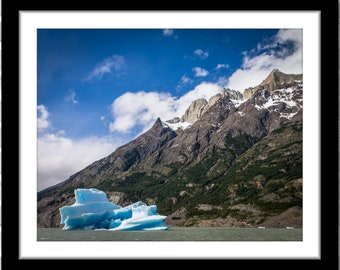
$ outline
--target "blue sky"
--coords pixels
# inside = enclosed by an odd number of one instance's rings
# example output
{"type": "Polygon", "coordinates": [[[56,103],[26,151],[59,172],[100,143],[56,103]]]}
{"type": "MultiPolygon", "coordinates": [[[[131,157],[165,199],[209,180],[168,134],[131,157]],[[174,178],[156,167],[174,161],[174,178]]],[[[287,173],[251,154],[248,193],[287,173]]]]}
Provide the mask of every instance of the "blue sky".
{"type": "Polygon", "coordinates": [[[302,30],[295,29],[121,29],[39,29],[37,35],[37,77],[38,93],[37,99],[38,133],[38,191],[62,181],[93,162],[110,154],[118,147],[130,141],[151,127],[158,116],[165,121],[177,116],[181,117],[191,102],[198,98],[208,98],[226,87],[242,92],[245,88],[255,86],[265,78],[274,67],[286,73],[302,73],[302,30]]]}

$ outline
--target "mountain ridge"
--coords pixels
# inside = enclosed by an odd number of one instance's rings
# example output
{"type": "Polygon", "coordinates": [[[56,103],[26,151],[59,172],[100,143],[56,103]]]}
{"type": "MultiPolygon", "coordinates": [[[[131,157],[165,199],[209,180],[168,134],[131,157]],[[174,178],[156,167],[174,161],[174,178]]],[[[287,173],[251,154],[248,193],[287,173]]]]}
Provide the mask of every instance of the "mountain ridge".
{"type": "Polygon", "coordinates": [[[176,121],[193,122],[180,130],[171,129],[171,122],[157,118],[153,126],[147,131],[134,140],[118,148],[111,154],[91,164],[57,185],[38,192],[38,227],[59,227],[58,216],[58,207],[72,203],[72,195],[75,188],[95,187],[106,191],[109,197],[126,205],[134,201],[141,200],[158,206],[159,211],[169,216],[166,222],[180,226],[243,226],[258,226],[262,224],[269,226],[280,226],[278,220],[283,224],[289,224],[293,226],[302,226],[301,214],[302,208],[302,75],[292,75],[286,74],[274,69],[261,84],[251,89],[248,99],[235,90],[226,89],[208,100],[193,101],[184,115],[176,121]],[[298,215],[290,224],[285,211],[298,215]],[[253,154],[255,149],[261,149],[261,154],[253,154]]]}

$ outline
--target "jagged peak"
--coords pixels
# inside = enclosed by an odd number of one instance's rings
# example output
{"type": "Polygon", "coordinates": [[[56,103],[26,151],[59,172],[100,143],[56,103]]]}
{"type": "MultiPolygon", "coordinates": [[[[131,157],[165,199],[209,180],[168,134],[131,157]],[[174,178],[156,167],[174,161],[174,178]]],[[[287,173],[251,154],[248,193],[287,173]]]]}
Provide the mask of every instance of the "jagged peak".
{"type": "Polygon", "coordinates": [[[163,134],[164,130],[164,129],[168,129],[171,130],[171,128],[166,122],[162,121],[160,117],[158,117],[151,128],[147,132],[147,133],[151,133],[155,132],[161,134],[159,135],[163,134]]]}
{"type": "Polygon", "coordinates": [[[300,74],[289,74],[281,72],[279,69],[273,69],[267,77],[263,80],[259,86],[264,86],[269,88],[268,90],[272,91],[273,90],[277,87],[279,87],[284,84],[290,84],[295,81],[298,80],[302,80],[302,75],[300,74]]]}
{"type": "Polygon", "coordinates": [[[244,90],[243,95],[244,98],[247,99],[251,97],[256,91],[265,89],[269,91],[273,91],[279,89],[295,86],[298,86],[302,81],[302,74],[288,74],[283,72],[276,68],[269,73],[269,74],[260,84],[254,87],[250,87],[244,90]]]}
{"type": "Polygon", "coordinates": [[[280,69],[274,68],[270,73],[268,76],[280,74],[285,74],[279,70],[280,69]]]}
{"type": "Polygon", "coordinates": [[[224,88],[222,92],[222,95],[231,99],[236,100],[242,100],[243,98],[243,96],[241,92],[240,91],[228,88],[224,88]]]}
{"type": "Polygon", "coordinates": [[[159,127],[159,126],[163,126],[163,125],[162,121],[160,117],[158,117],[155,122],[152,128],[159,127]]]}

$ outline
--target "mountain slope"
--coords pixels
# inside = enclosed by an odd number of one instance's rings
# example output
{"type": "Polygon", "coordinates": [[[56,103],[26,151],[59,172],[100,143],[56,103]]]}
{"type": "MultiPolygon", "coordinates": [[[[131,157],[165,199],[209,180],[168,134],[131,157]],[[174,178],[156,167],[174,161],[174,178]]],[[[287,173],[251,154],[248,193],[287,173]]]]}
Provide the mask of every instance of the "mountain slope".
{"type": "Polygon", "coordinates": [[[134,140],[118,149],[108,156],[95,162],[72,176],[63,182],[38,193],[38,227],[58,227],[60,222],[58,210],[61,206],[72,204],[73,189],[95,187],[106,192],[110,200],[123,206],[139,200],[157,205],[159,214],[168,215],[167,223],[171,225],[186,226],[258,226],[263,223],[269,226],[302,226],[302,93],[303,89],[302,76],[285,74],[274,69],[259,86],[246,89],[244,93],[247,97],[234,90],[226,89],[208,101],[202,100],[193,101],[184,115],[176,120],[163,121],[158,118],[151,129],[134,140]],[[179,130],[174,128],[174,122],[183,124],[183,128],[179,130]]]}

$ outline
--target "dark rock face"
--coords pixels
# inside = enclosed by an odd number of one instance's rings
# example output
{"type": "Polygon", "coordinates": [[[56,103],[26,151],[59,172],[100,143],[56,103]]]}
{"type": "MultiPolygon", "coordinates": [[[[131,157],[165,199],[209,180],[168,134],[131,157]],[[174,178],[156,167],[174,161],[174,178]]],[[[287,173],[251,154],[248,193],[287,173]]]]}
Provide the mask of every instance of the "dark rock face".
{"type": "Polygon", "coordinates": [[[151,129],[145,133],[129,143],[117,149],[110,157],[113,162],[113,160],[117,161],[117,169],[125,171],[129,169],[133,165],[137,164],[144,160],[162,147],[170,140],[176,137],[177,135],[174,131],[167,127],[162,124],[160,118],[158,118],[151,129]]]}
{"type": "Polygon", "coordinates": [[[260,226],[302,226],[301,212],[302,202],[302,102],[303,91],[302,75],[290,75],[274,69],[265,80],[257,87],[246,89],[243,95],[237,91],[226,89],[208,100],[198,100],[193,102],[182,117],[165,122],[158,118],[151,129],[132,141],[118,148],[110,155],[93,163],[61,183],[38,193],[38,227],[60,227],[59,207],[73,204],[74,189],[95,187],[105,191],[111,201],[123,206],[141,200],[158,206],[158,212],[168,216],[166,223],[176,226],[239,226],[243,227],[260,226]],[[170,129],[171,123],[190,122],[190,126],[181,130],[170,129]]]}

